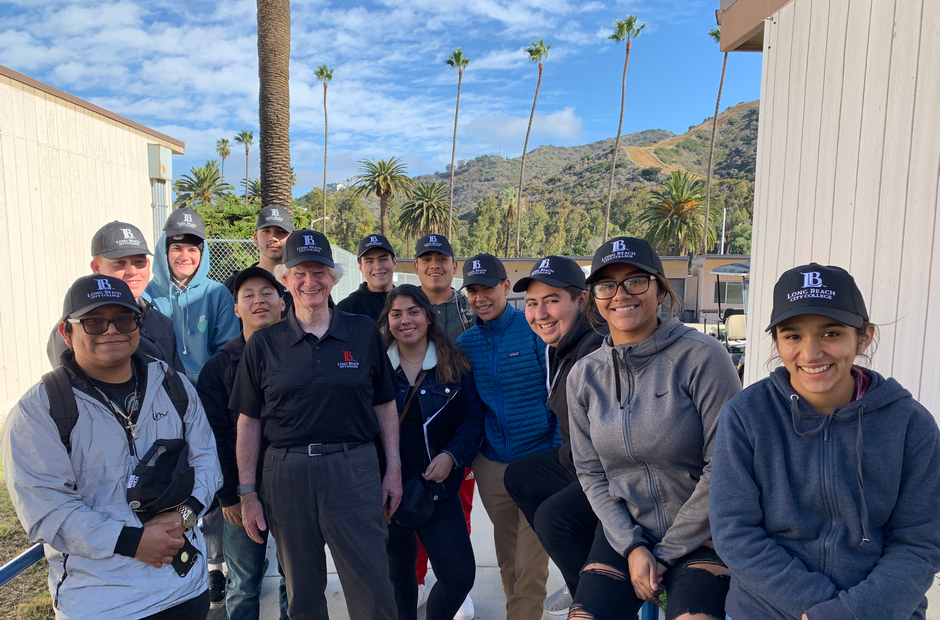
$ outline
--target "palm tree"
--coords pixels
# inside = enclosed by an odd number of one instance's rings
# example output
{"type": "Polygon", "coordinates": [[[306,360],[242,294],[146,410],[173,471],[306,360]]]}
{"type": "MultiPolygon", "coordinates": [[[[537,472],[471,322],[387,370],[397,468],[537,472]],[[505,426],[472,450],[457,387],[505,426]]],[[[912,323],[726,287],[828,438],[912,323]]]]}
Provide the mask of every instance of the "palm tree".
{"type": "Polygon", "coordinates": [[[235,142],[244,145],[245,150],[246,162],[245,192],[245,205],[247,208],[248,196],[248,187],[249,153],[250,148],[253,144],[253,131],[243,130],[234,137],[235,142]]]}
{"type": "Polygon", "coordinates": [[[227,157],[231,155],[231,150],[228,139],[224,138],[220,138],[216,143],[216,150],[221,158],[221,173],[222,179],[224,182],[224,164],[227,157]]]}
{"type": "Polygon", "coordinates": [[[538,79],[523,150],[521,161],[521,167],[517,199],[516,220],[515,256],[519,257],[520,253],[521,223],[521,205],[523,188],[526,153],[528,143],[542,77],[544,60],[547,58],[551,45],[544,43],[541,37],[537,43],[530,41],[530,47],[524,50],[530,61],[538,63],[538,79]]]}
{"type": "Polygon", "coordinates": [[[463,56],[462,52],[462,48],[458,48],[449,55],[443,62],[452,68],[458,69],[458,87],[455,114],[454,132],[450,176],[450,184],[449,203],[450,207],[447,232],[448,238],[452,237],[453,211],[454,181],[455,170],[454,166],[455,160],[456,141],[457,133],[457,124],[459,112],[459,105],[463,71],[469,63],[469,59],[463,56]]]}
{"type": "MultiPolygon", "coordinates": [[[[712,130],[707,168],[706,185],[705,221],[708,221],[710,214],[711,182],[713,158],[716,137],[717,125],[720,103],[728,56],[728,52],[724,52],[724,57],[714,116],[712,126],[712,130]]],[[[720,43],[720,27],[715,27],[707,33],[716,43],[720,43]]],[[[703,237],[702,253],[707,254],[704,236],[703,237]]]]}
{"type": "Polygon", "coordinates": [[[327,152],[328,130],[327,107],[327,90],[329,82],[333,79],[333,75],[334,69],[330,69],[325,63],[318,66],[314,76],[323,83],[324,121],[324,160],[323,183],[323,190],[322,195],[323,199],[322,212],[323,231],[325,234],[327,225],[326,204],[327,178],[327,152]]]}
{"type": "Polygon", "coordinates": [[[359,162],[363,167],[363,174],[355,175],[351,180],[356,184],[351,188],[356,196],[374,194],[379,198],[380,204],[381,230],[383,236],[389,237],[388,199],[395,195],[401,194],[411,187],[413,182],[406,174],[406,166],[402,163],[401,158],[392,158],[388,160],[363,160],[359,162]]]}
{"type": "Polygon", "coordinates": [[[263,198],[263,189],[261,179],[257,178],[254,178],[249,180],[248,189],[248,198],[252,201],[261,201],[263,198]]]}
{"type": "Polygon", "coordinates": [[[215,206],[224,194],[233,190],[233,187],[222,180],[217,162],[209,159],[204,167],[192,167],[189,175],[183,175],[172,185],[177,197],[174,203],[174,208],[205,206],[215,206]]]}
{"type": "Polygon", "coordinates": [[[277,205],[292,210],[292,190],[290,182],[290,100],[289,77],[290,39],[290,0],[257,0],[259,101],[260,152],[261,160],[260,171],[263,193],[262,205],[277,205]]]}
{"type": "Polygon", "coordinates": [[[415,238],[441,230],[445,221],[449,221],[449,204],[444,183],[435,183],[416,183],[408,192],[409,199],[402,206],[399,218],[399,227],[404,234],[415,238]]]}
{"type": "Polygon", "coordinates": [[[619,148],[625,104],[625,84],[630,53],[632,46],[632,40],[639,36],[645,24],[636,27],[637,15],[628,15],[624,21],[614,20],[615,30],[607,39],[620,43],[626,40],[626,52],[622,80],[622,97],[620,114],[616,139],[613,154],[607,200],[604,235],[604,241],[607,241],[609,233],[610,215],[615,169],[619,152],[619,148]]]}
{"type": "Polygon", "coordinates": [[[712,226],[703,226],[704,217],[702,200],[704,196],[704,181],[683,171],[674,171],[657,189],[650,192],[650,204],[639,216],[640,221],[649,226],[645,238],[662,253],[674,251],[679,255],[685,255],[700,244],[702,236],[706,232],[711,243],[715,242],[714,221],[712,226]]]}

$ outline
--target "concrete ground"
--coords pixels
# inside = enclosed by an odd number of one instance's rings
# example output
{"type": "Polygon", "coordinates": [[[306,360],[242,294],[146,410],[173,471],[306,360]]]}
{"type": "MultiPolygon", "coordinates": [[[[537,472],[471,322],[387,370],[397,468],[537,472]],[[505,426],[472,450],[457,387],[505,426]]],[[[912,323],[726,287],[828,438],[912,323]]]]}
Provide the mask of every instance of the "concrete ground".
{"type": "MultiPolygon", "coordinates": [[[[475,584],[470,595],[474,603],[476,620],[506,620],[505,600],[495,554],[492,525],[482,507],[479,496],[475,495],[472,517],[472,530],[471,537],[477,564],[475,584]]],[[[277,590],[279,579],[275,563],[273,539],[269,538],[269,549],[270,566],[264,580],[261,604],[261,620],[279,620],[277,590]]],[[[331,620],[349,620],[345,600],[333,562],[328,556],[328,583],[326,593],[331,620]]],[[[940,620],[940,581],[935,579],[934,585],[928,593],[929,607],[926,620],[940,620]]],[[[550,572],[547,586],[548,594],[563,586],[563,580],[557,568],[550,562],[550,572]]],[[[210,613],[209,620],[225,620],[224,608],[210,613]]],[[[433,573],[429,572],[427,580],[428,588],[434,583],[433,573]]],[[[423,606],[418,612],[418,620],[426,620],[423,606]]],[[[543,620],[558,620],[557,616],[543,615],[543,620]]]]}

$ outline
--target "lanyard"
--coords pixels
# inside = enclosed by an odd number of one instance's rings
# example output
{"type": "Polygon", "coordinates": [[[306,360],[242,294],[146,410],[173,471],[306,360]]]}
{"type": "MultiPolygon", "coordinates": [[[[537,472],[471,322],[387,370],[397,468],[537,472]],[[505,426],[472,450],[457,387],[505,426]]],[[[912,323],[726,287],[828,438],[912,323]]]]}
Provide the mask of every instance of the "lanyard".
{"type": "Polygon", "coordinates": [[[561,371],[561,366],[560,362],[553,378],[549,382],[550,365],[549,352],[552,347],[547,346],[545,350],[546,368],[546,385],[548,394],[547,398],[551,397],[553,390],[561,371]]]}

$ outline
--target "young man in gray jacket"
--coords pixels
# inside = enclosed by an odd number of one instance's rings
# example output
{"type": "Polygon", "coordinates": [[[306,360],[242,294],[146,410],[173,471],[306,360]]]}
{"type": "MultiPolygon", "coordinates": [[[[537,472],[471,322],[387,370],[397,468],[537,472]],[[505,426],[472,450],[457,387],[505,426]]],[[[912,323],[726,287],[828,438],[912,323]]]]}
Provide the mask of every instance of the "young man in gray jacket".
{"type": "Polygon", "coordinates": [[[222,482],[213,435],[193,386],[180,373],[177,385],[185,390],[185,413],[169,395],[164,382],[169,366],[137,353],[141,313],[131,291],[122,279],[95,274],[79,278],[67,292],[59,332],[71,350],[62,360],[69,382],[78,415],[68,436],[50,412],[50,395],[41,381],[28,390],[8,415],[0,442],[8,489],[19,519],[31,540],[43,543],[49,566],[49,584],[58,620],[92,620],[159,618],[205,618],[209,607],[205,546],[195,522],[222,482]],[[184,438],[188,444],[188,464],[193,470],[193,486],[189,498],[141,522],[127,497],[127,487],[136,488],[135,468],[156,440],[184,438]],[[174,556],[189,569],[173,567],[174,556]]]}

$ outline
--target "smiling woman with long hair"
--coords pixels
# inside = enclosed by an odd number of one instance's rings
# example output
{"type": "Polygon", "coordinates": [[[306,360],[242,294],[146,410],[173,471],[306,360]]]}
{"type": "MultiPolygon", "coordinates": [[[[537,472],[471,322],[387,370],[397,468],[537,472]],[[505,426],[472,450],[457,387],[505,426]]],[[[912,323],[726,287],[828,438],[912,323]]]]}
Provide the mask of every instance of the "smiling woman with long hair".
{"type": "Polygon", "coordinates": [[[855,364],[857,357],[866,357],[878,331],[869,319],[864,300],[851,274],[838,267],[809,264],[786,271],[777,282],[769,330],[781,367],[728,402],[721,414],[713,460],[711,510],[715,547],[732,574],[726,613],[735,620],[829,620],[924,619],[927,603],[925,595],[940,567],[940,437],[935,419],[897,381],[855,364]]]}
{"type": "Polygon", "coordinates": [[[645,240],[619,236],[597,249],[589,278],[590,294],[585,311],[591,318],[596,310],[610,329],[600,348],[577,362],[568,379],[568,399],[573,455],[578,477],[600,522],[568,618],[604,620],[634,616],[645,600],[656,600],[661,589],[667,593],[666,619],[724,618],[724,600],[728,585],[727,571],[711,546],[708,507],[710,460],[718,415],[725,402],[741,388],[728,352],[715,340],[671,318],[660,319],[657,309],[667,300],[672,314],[679,302],[665,276],[661,259],[645,240]]]}
{"type": "Polygon", "coordinates": [[[427,598],[427,620],[452,620],[474,584],[475,562],[467,525],[458,494],[464,475],[464,465],[476,457],[483,435],[483,409],[473,381],[470,362],[462,351],[442,331],[431,303],[421,289],[412,285],[402,285],[389,292],[384,309],[378,321],[391,363],[398,378],[399,439],[404,497],[398,512],[391,518],[387,547],[391,579],[394,587],[399,620],[415,620],[417,613],[417,583],[415,567],[418,551],[416,533],[424,546],[437,579],[427,598]]]}

